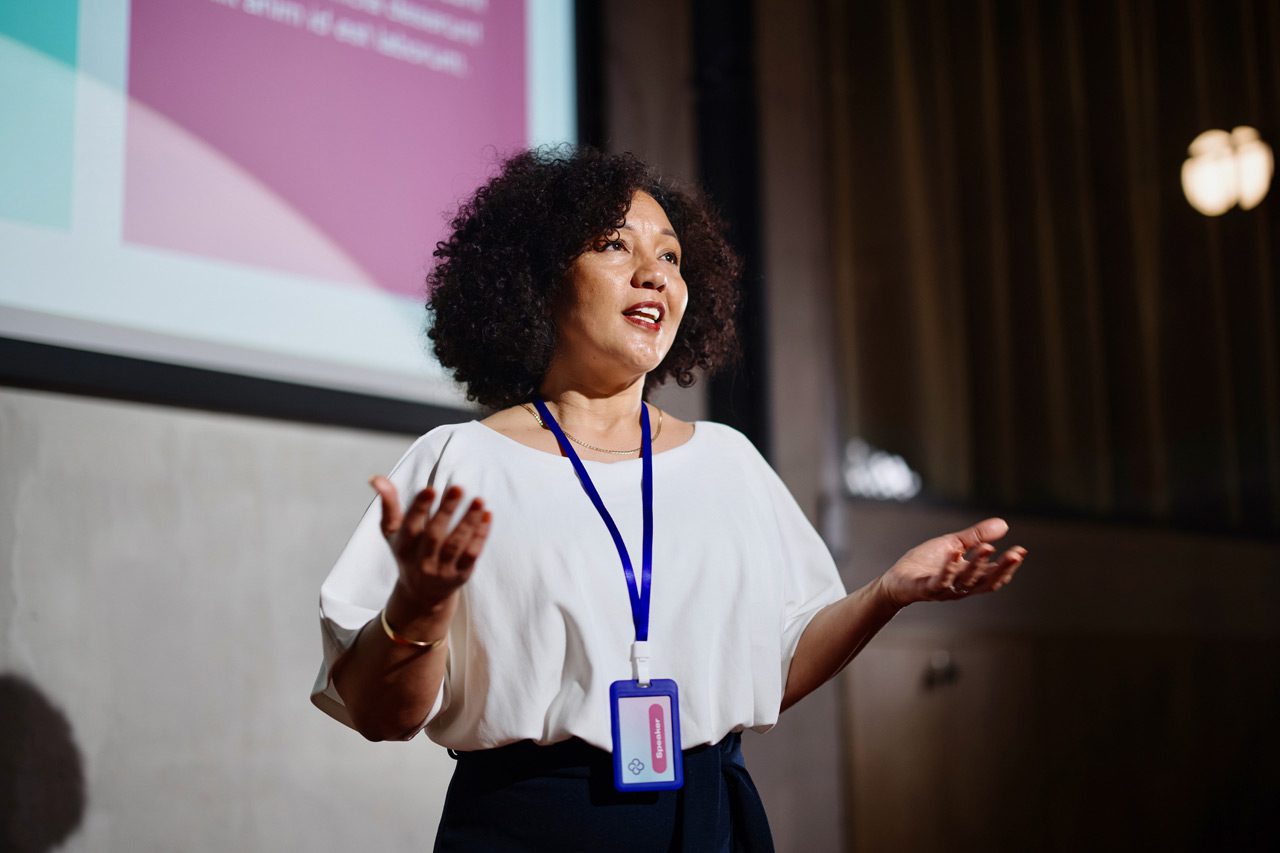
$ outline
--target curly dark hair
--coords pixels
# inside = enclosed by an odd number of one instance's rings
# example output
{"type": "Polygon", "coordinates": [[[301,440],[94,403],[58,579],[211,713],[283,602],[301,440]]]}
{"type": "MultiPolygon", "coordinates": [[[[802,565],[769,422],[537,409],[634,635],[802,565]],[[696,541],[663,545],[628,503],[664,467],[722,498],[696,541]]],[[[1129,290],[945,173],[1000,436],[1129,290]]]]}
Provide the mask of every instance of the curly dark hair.
{"type": "Polygon", "coordinates": [[[554,147],[524,151],[504,161],[496,175],[462,203],[451,223],[452,235],[433,252],[438,261],[427,278],[428,333],[436,357],[466,389],[468,399],[497,410],[527,400],[540,386],[558,337],[551,309],[575,258],[624,223],[634,191],[645,191],[662,206],[678,235],[682,249],[681,272],[691,291],[688,307],[670,352],[646,379],[645,392],[673,376],[681,387],[693,385],[695,368],[710,373],[731,362],[738,354],[735,322],[741,263],[724,238],[724,223],[699,194],[673,185],[631,154],[607,154],[591,148],[554,147]]]}

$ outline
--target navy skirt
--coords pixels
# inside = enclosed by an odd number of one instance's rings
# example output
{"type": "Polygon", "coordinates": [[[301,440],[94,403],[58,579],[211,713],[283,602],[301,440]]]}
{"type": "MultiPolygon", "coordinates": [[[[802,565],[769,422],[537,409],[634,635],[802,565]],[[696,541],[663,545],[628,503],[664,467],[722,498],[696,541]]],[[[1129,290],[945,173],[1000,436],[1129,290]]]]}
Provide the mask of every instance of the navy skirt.
{"type": "Polygon", "coordinates": [[[614,789],[610,754],[575,739],[544,747],[526,741],[495,749],[456,754],[457,765],[446,796],[435,851],[563,851],[586,850],[635,851],[726,851],[774,851],[762,801],[746,769],[741,749],[741,734],[733,733],[717,744],[684,751],[684,786],[676,791],[621,793],[614,789]]]}

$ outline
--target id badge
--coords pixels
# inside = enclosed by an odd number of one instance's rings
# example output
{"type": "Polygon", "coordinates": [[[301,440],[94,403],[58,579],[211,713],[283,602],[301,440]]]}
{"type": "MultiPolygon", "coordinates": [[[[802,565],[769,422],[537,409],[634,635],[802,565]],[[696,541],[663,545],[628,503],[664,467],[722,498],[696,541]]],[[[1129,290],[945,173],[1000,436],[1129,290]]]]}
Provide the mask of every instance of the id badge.
{"type": "Polygon", "coordinates": [[[612,752],[615,788],[621,792],[667,790],[679,789],[683,783],[683,774],[677,686],[671,679],[653,679],[648,687],[641,687],[635,680],[615,681],[610,685],[613,748],[612,752]]]}

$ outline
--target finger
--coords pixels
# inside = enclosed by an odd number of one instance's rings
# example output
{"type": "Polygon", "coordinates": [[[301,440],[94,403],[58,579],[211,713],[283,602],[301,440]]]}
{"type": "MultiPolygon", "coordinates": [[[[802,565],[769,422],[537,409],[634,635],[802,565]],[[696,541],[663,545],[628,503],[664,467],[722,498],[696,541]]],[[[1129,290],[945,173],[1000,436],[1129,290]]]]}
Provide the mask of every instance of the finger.
{"type": "Polygon", "coordinates": [[[423,531],[422,540],[422,557],[430,557],[434,555],[443,541],[448,530],[448,526],[463,495],[462,489],[457,486],[450,486],[446,491],[438,509],[426,524],[423,531]]]}
{"type": "Polygon", "coordinates": [[[419,492],[414,498],[405,516],[404,523],[402,528],[407,536],[412,537],[419,535],[423,529],[435,498],[435,490],[429,486],[419,492]]]}
{"type": "Polygon", "coordinates": [[[1000,567],[988,583],[990,591],[996,591],[1007,585],[1012,579],[1025,560],[1027,552],[1025,548],[1017,547],[1008,551],[1000,563],[1000,567]]]}
{"type": "Polygon", "coordinates": [[[988,561],[989,568],[985,572],[981,578],[976,580],[969,592],[976,593],[993,591],[1005,585],[1020,565],[1026,553],[1025,549],[1018,547],[1013,547],[1003,552],[998,559],[988,561]]]}
{"type": "Polygon", "coordinates": [[[956,594],[955,580],[967,564],[963,549],[956,549],[930,586],[929,592],[936,595],[951,596],[956,594]]]}
{"type": "Polygon", "coordinates": [[[959,546],[966,550],[971,549],[983,543],[995,541],[1006,535],[1009,529],[1008,525],[1002,518],[988,518],[964,530],[952,534],[959,546]]]}
{"type": "Polygon", "coordinates": [[[479,525],[484,513],[484,504],[480,498],[476,498],[471,503],[463,517],[459,523],[443,542],[439,551],[439,560],[441,564],[452,564],[466,547],[479,525]]]}
{"type": "Polygon", "coordinates": [[[381,502],[382,513],[380,521],[380,528],[385,538],[390,539],[400,528],[402,524],[402,517],[397,489],[388,479],[380,475],[376,475],[369,480],[369,484],[377,493],[381,502]]]}
{"type": "Polygon", "coordinates": [[[481,521],[475,532],[455,563],[459,572],[465,574],[470,572],[482,551],[490,530],[492,516],[491,512],[485,511],[482,515],[481,521]]]}
{"type": "Polygon", "coordinates": [[[1020,562],[1016,557],[995,562],[992,569],[987,576],[978,583],[970,590],[970,594],[976,594],[994,591],[1004,586],[1007,582],[1004,578],[1010,578],[1020,562]]]}
{"type": "Polygon", "coordinates": [[[994,546],[984,543],[972,549],[971,556],[957,574],[952,586],[963,593],[967,593],[983,581],[995,567],[988,559],[995,551],[994,546]]]}

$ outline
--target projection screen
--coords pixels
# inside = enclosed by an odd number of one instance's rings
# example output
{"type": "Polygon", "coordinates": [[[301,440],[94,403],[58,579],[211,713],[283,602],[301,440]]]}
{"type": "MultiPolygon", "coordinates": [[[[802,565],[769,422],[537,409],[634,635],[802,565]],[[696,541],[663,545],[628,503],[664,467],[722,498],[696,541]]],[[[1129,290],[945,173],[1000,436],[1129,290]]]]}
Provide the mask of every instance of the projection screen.
{"type": "Polygon", "coordinates": [[[429,354],[424,333],[424,277],[455,204],[487,176],[502,155],[529,145],[572,142],[576,135],[572,1],[565,0],[7,0],[0,13],[0,337],[437,405],[460,406],[463,398],[429,354]]]}

